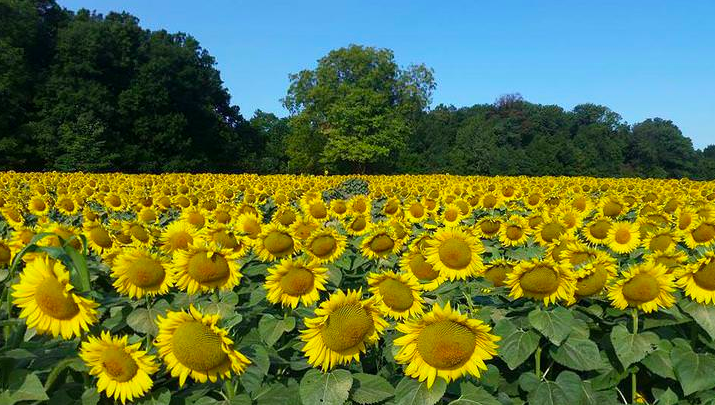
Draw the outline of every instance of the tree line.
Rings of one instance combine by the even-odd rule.
[[[422,64],[401,67],[389,49],[352,45],[329,52],[312,68],[290,75],[290,85],[282,101],[290,116],[281,118],[270,112],[257,111],[249,120],[243,117],[223,84],[214,59],[191,35],[142,29],[137,18],[127,13],[98,14],[85,10],[70,12],[50,0],[0,0],[0,170],[31,170],[157,172],[356,173],[426,173],[536,175],[564,175],[715,178],[715,144],[698,151],[673,122],[657,117],[631,125],[604,105],[580,104],[571,110],[528,102],[517,94],[504,95],[492,103],[459,108],[447,104],[429,108],[436,85],[432,70]]]

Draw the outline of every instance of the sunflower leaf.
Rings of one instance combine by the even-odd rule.
[[[474,386],[473,384],[464,382],[460,386],[461,394],[459,398],[448,403],[448,405],[500,405],[501,403],[483,388]]]
[[[362,404],[373,404],[384,400],[393,396],[395,391],[388,381],[377,375],[360,373],[352,375],[355,380],[352,388],[350,398],[355,402]]]
[[[439,378],[435,380],[433,386],[428,390],[427,384],[405,376],[398,384],[395,391],[396,405],[434,405],[441,399],[446,391],[447,385],[443,379]]]
[[[531,325],[547,338],[555,345],[560,345],[568,336],[575,325],[575,319],[572,313],[568,310],[562,307],[558,307],[550,311],[545,311],[539,308],[535,309],[528,314],[528,319]]]
[[[595,342],[580,337],[572,336],[567,339],[560,347],[551,353],[552,358],[558,363],[575,370],[584,371],[597,370],[603,367],[603,362],[600,356],[598,347]]]
[[[686,344],[676,345],[671,352],[671,357],[676,375],[685,395],[689,395],[698,391],[703,391],[715,387],[715,374],[711,371],[715,369],[715,355],[709,354],[700,354],[696,353]]]
[[[649,332],[633,334],[623,325],[616,325],[611,332],[610,338],[616,354],[624,369],[635,363],[640,361],[647,355],[655,350],[660,339],[656,334]]]
[[[342,405],[347,401],[351,387],[353,383],[353,378],[350,372],[346,370],[339,369],[326,373],[322,373],[315,369],[311,369],[305,374],[301,380],[299,390],[300,398],[304,404],[338,405]]]
[[[508,319],[502,319],[494,326],[494,333],[503,338],[499,343],[499,355],[506,363],[509,368],[513,370],[526,361],[534,352],[539,344],[540,336],[532,330],[524,330],[518,329],[514,323]]]
[[[702,305],[690,300],[684,300],[679,303],[679,306],[693,318],[697,324],[705,330],[711,338],[715,340],[715,306],[711,305]]]

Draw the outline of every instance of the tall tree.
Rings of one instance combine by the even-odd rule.
[[[291,170],[316,172],[325,169],[341,172],[386,170],[392,167],[398,152],[404,149],[417,115],[429,104],[432,91],[435,87],[432,71],[423,65],[414,65],[402,70],[396,63],[391,50],[353,45],[335,50],[319,60],[317,68],[290,75],[291,83],[283,103],[292,114],[291,125],[292,132],[288,142],[288,152]]]

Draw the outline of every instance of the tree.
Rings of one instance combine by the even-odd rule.
[[[670,121],[659,118],[653,118],[644,121],[633,126],[631,143],[629,147],[628,158],[629,162],[642,177],[672,177],[676,178],[692,176],[695,171],[695,154],[691,140],[683,135],[679,128]]]
[[[258,169],[257,171],[263,173],[284,173],[288,171],[288,160],[284,146],[290,132],[289,121],[287,118],[280,118],[273,114],[257,110],[254,114],[250,121],[250,125],[258,134],[259,142]]]
[[[317,68],[290,75],[291,83],[283,103],[291,113],[291,134],[288,141],[288,153],[291,171],[319,172],[324,169],[341,172],[360,172],[392,169],[398,153],[404,149],[417,115],[426,108],[435,87],[432,71],[423,65],[411,66],[402,70],[395,62],[392,50],[353,45],[335,50],[319,60]]]

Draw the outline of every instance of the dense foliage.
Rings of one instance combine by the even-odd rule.
[[[715,145],[698,151],[670,120],[655,118],[631,125],[605,106],[582,104],[569,111],[557,106],[530,103],[517,95],[502,96],[494,103],[461,108],[443,105],[428,108],[435,85],[432,70],[421,64],[400,68],[390,50],[353,45],[331,51],[315,67],[289,75],[291,82],[283,101],[291,116],[284,118],[258,110],[250,120],[244,119],[223,85],[213,57],[190,35],[141,29],[136,18],[126,13],[93,14],[85,10],[73,13],[63,9],[52,0],[0,0],[0,169],[33,170],[150,172],[183,171],[278,173],[423,173],[563,175],[715,179]]]
[[[122,403],[203,405],[302,404],[462,405],[583,404],[715,404],[715,183],[680,180],[601,179],[580,177],[323,176],[63,174],[54,173],[0,173],[0,338],[0,403]]]

